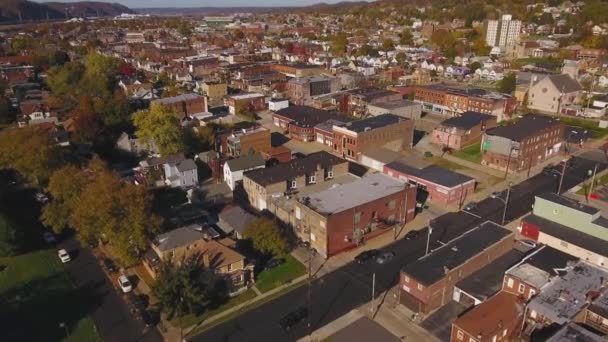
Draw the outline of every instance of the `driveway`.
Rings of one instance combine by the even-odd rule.
[[[92,313],[98,333],[105,342],[140,341],[159,342],[163,340],[157,329],[153,327],[147,328],[144,324],[133,317],[126,303],[116,290],[89,249],[81,248],[79,242],[72,236],[59,243],[58,248],[64,248],[69,251],[72,256],[72,261],[66,264],[66,268],[76,286],[80,288],[84,287],[95,293],[86,293],[98,300],[100,304]]]

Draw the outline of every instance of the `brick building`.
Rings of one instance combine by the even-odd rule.
[[[289,133],[289,137],[296,140],[308,142],[315,141],[315,126],[330,120],[336,120],[339,122],[346,122],[350,120],[334,112],[330,112],[307,106],[290,106],[290,107],[282,109],[273,114],[273,121],[274,125],[282,128],[284,132]]]
[[[348,249],[354,248],[366,240],[388,231],[396,225],[402,225],[414,219],[416,202],[416,189],[410,186],[379,173],[365,176],[358,180],[315,193],[303,198],[296,204],[295,211],[296,224],[294,228],[299,238],[304,241],[308,241],[323,257],[327,258]]]
[[[480,140],[484,132],[489,129],[496,127],[497,123],[496,117],[488,114],[467,111],[458,116],[447,119],[440,123],[433,131],[431,135],[431,142],[442,147],[447,147],[455,150],[459,150],[464,147],[476,142]]]
[[[282,73],[289,77],[306,77],[310,76],[321,75],[325,70],[324,68],[319,66],[307,64],[280,64],[278,65],[273,65],[272,68],[277,71]]]
[[[349,96],[348,99],[348,113],[352,115],[362,117],[369,112],[368,106],[376,104],[399,101],[403,99],[402,95],[397,92],[385,89],[369,88],[359,89],[348,91]]]
[[[474,178],[435,165],[419,168],[409,165],[406,158],[403,158],[389,163],[384,166],[383,171],[385,174],[416,186],[422,192],[428,196],[418,196],[423,197],[436,203],[447,205],[457,203],[464,204],[466,198],[474,193],[476,182]]]
[[[488,221],[415,261],[403,267],[400,276],[400,303],[415,312],[427,315],[451,301],[455,284],[463,278],[480,269],[492,261],[510,251],[514,244],[514,233],[492,222]]]
[[[210,101],[213,102],[221,101],[227,94],[227,84],[224,82],[218,82],[220,81],[213,82],[209,81],[202,84],[202,90],[205,95],[207,95]]]
[[[442,85],[429,85],[427,86],[418,86],[414,87],[415,96],[414,101],[421,103],[425,112],[434,112],[446,115],[456,115],[468,111],[473,111],[496,116],[498,122],[511,117],[515,112],[517,105],[517,100],[512,96],[500,93],[492,92],[483,89],[471,88],[459,88]]]
[[[271,134],[269,130],[260,126],[255,126],[250,128],[232,131],[231,135],[227,139],[227,156],[236,157],[249,153],[251,150],[260,153],[269,153],[271,149]]]
[[[558,154],[562,144],[565,126],[558,120],[546,116],[529,114],[511,124],[494,128],[485,132],[481,145],[482,157],[481,164],[492,168],[510,172],[519,172],[530,168]]]
[[[414,121],[391,114],[390,113],[351,122],[338,126],[333,126],[333,153],[348,159],[358,161],[361,159],[361,153],[369,149],[384,147],[390,150],[397,151],[401,151],[409,149],[413,146],[413,141]]]
[[[234,115],[237,114],[243,114],[262,110],[266,108],[265,97],[263,94],[257,93],[250,93],[244,94],[232,95],[228,97],[228,103],[229,113]]]
[[[334,92],[339,89],[339,79],[332,76],[320,75],[322,76],[314,76],[293,78],[287,82],[286,91],[286,95],[290,100],[292,102],[297,105],[307,105],[312,104],[313,97]]]
[[[250,205],[259,210],[263,210],[268,208],[273,195],[278,196],[291,192],[295,192],[299,189],[310,185],[324,182],[334,178],[348,173],[348,162],[329,153],[321,151],[309,155],[300,159],[294,159],[288,162],[271,167],[250,172],[244,175],[243,183]]]
[[[202,96],[195,94],[186,94],[180,95],[174,97],[170,97],[153,100],[150,105],[163,105],[167,107],[176,112],[180,120],[182,120],[187,117],[190,117],[194,114],[203,113],[208,112],[208,108],[206,98]]]

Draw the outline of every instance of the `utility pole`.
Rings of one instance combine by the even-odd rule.
[[[426,246],[425,255],[427,255],[429,251],[430,239],[432,232],[432,228],[429,221],[428,230],[428,232]]]
[[[506,179],[508,175],[509,168],[511,160],[511,159],[513,148],[512,144],[509,151],[509,153],[506,166],[505,174],[504,179]]]
[[[308,335],[310,339],[311,333],[311,324],[312,306],[311,299],[312,295],[311,291],[312,291],[311,287],[312,273],[312,260],[313,256],[312,251],[312,229],[308,228],[310,229],[309,234],[309,251],[308,274],[308,289],[307,293],[308,301],[308,306],[307,325]]]
[[[375,309],[374,305],[375,289],[375,273],[374,271],[372,278],[372,290],[371,305],[370,312],[371,310],[372,318],[373,318],[374,313]]]
[[[504,227],[506,215],[511,190],[512,184],[513,183],[509,182],[507,191],[506,198],[504,202],[504,206],[502,218],[502,224]]]
[[[560,179],[557,191],[558,196],[561,192],[562,185],[564,176],[566,169],[567,160],[563,160],[562,171],[560,174]]]
[[[586,195],[587,202],[588,202],[594,186],[595,178],[597,170],[598,164],[596,163],[594,167],[594,168],[593,172],[590,186],[587,192],[587,197]]]

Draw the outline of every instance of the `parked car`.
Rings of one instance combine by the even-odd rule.
[[[124,275],[120,275],[118,279],[118,283],[123,293],[127,293],[131,292],[133,288],[131,283],[128,278]]]
[[[58,251],[58,256],[62,263],[66,263],[71,261],[71,258],[69,253],[65,249],[61,249],[59,250]]]
[[[392,260],[395,255],[395,253],[393,252],[385,252],[381,254],[376,258],[376,262],[379,264],[384,264],[388,263]]]
[[[108,271],[109,273],[113,273],[118,271],[118,267],[116,265],[112,260],[108,258],[104,258],[103,261],[103,265],[107,272]]]
[[[365,251],[358,254],[354,259],[356,263],[362,264],[366,262],[371,259],[375,258],[379,253],[379,251],[375,249],[372,249]]]
[[[493,192],[488,196],[493,199],[498,198],[500,197],[501,193],[502,192]]]
[[[55,235],[51,232],[47,232],[49,231],[43,233],[43,237],[44,241],[48,244],[54,244],[56,241]]]
[[[409,240],[417,238],[420,234],[420,232],[416,230],[412,230],[407,233],[406,232],[405,239],[408,240]]]
[[[40,192],[39,191],[37,194],[36,192],[35,199],[36,201],[43,204],[49,201],[48,196]]]
[[[265,269],[271,269],[275,268],[279,266],[285,262],[285,259],[280,258],[278,259],[272,259],[266,263]]]
[[[301,307],[293,311],[287,314],[287,315],[280,319],[279,324],[284,330],[289,331],[293,327],[299,323],[304,319],[308,317],[308,309],[304,307]]]
[[[472,210],[477,207],[477,203],[475,202],[469,202],[469,203],[465,205],[464,210],[468,211]]]
[[[537,247],[537,243],[535,241],[527,239],[521,239],[523,240],[519,240],[519,243],[523,245],[532,249],[536,248]]]

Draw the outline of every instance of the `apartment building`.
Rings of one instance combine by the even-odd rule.
[[[339,89],[339,79],[332,76],[321,75],[319,76],[297,77],[289,80],[287,84],[286,94],[290,101],[297,105],[310,105],[313,101],[313,97],[334,92]]]
[[[519,20],[514,20],[510,14],[504,14],[500,20],[488,20],[486,27],[486,44],[491,47],[499,47],[504,48],[515,44],[520,35],[522,27],[522,22]]]
[[[431,134],[431,142],[437,145],[455,150],[459,150],[466,146],[470,145],[481,140],[484,132],[497,126],[497,119],[492,115],[469,111],[457,116],[447,119],[441,122],[438,126],[434,128]]]
[[[481,145],[482,157],[481,164],[496,169],[514,173],[526,170],[558,154],[562,144],[565,126],[558,120],[546,116],[529,114],[511,124],[494,128],[485,132],[483,136]]]
[[[258,111],[262,110],[266,108],[265,97],[263,94],[257,93],[249,93],[245,94],[241,94],[229,96],[227,101],[230,114],[244,114]]]
[[[381,115],[333,126],[333,153],[349,160],[359,161],[363,152],[369,149],[383,147],[395,151],[401,151],[409,149],[413,146],[414,121],[390,114]]]
[[[227,151],[226,155],[232,157],[236,157],[247,154],[251,151],[262,153],[268,153],[271,149],[271,131],[261,126],[254,126],[249,128],[245,128],[238,130],[233,130],[231,134],[227,137],[226,142]]]
[[[340,122],[342,123],[350,121],[347,117],[341,116],[337,113],[323,110],[307,106],[290,106],[273,113],[273,121],[274,125],[283,129],[289,136],[292,139],[305,142],[315,141],[317,139],[315,127],[321,124],[326,123]]]

